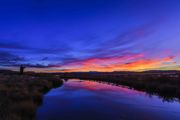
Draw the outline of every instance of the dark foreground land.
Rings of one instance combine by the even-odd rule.
[[[180,102],[180,72],[178,71],[148,71],[144,72],[108,72],[110,73],[102,72],[84,72],[68,73],[64,73],[58,74],[63,78],[76,78],[89,80],[93,80],[101,82],[106,82],[111,83],[117,85],[124,85],[129,87],[130,88],[139,90],[144,91],[150,94],[151,95],[157,95],[163,98],[163,100],[168,101],[175,100],[179,100]]]
[[[42,96],[52,88],[57,87],[63,84],[62,77],[67,79],[72,78],[77,78],[87,80],[93,80],[101,82],[105,82],[117,85],[123,85],[128,86],[131,88],[147,92],[147,93],[160,96],[167,101],[176,100],[180,100],[180,71],[158,71],[136,72],[111,72],[107,73],[103,72],[87,72],[65,73],[53,73],[49,74],[45,73],[26,73],[23,75],[18,74],[20,73],[9,71],[0,71],[0,120],[34,120],[37,107],[41,104],[42,100]]]
[[[58,78],[53,75],[40,75],[36,74],[26,75],[19,75],[18,73],[10,72],[2,72],[1,70],[0,75],[0,120],[31,120],[35,118],[35,113],[37,108],[41,103],[43,94],[50,90],[51,88],[60,86],[62,84],[62,80]]]

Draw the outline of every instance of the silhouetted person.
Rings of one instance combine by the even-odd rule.
[[[20,74],[22,75],[24,72],[25,66],[22,66],[21,64],[20,69]]]

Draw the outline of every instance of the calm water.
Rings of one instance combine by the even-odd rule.
[[[105,83],[101,83],[90,81],[85,81],[73,79],[68,81],[62,86],[58,88],[52,90],[44,96],[43,104],[38,108],[37,113],[36,120],[180,120],[180,103],[176,102],[164,102],[156,96],[149,96],[143,92],[128,89],[128,88],[110,85]]]

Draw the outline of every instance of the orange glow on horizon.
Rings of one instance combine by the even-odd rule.
[[[70,67],[69,69],[57,70],[48,70],[48,72],[86,72],[93,71],[104,72],[121,71],[143,71],[148,70],[155,69],[159,68],[163,66],[165,67],[176,64],[173,60],[174,58],[174,56],[164,57],[166,58],[152,59],[143,59],[141,57],[143,57],[143,54],[136,54],[138,55],[120,57],[110,58],[96,58],[90,59],[83,61],[71,63],[67,65],[62,66],[65,67]],[[77,65],[80,64],[80,66],[78,67],[73,68],[73,65]],[[124,63],[124,61],[129,61],[127,60],[132,60],[134,61]],[[140,58],[142,59],[138,59],[136,58]],[[136,61],[133,59],[137,59]]]

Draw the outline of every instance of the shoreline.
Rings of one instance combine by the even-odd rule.
[[[153,76],[151,74],[147,75],[140,74],[138,75],[131,74],[127,75],[119,75],[115,76],[111,74],[112,75],[102,74],[104,75],[97,73],[98,74],[88,73],[82,73],[78,74],[74,73],[67,73],[65,74],[60,74],[59,76],[62,78],[68,79],[71,78],[75,78],[85,80],[92,80],[96,81],[103,82],[111,83],[117,85],[123,85],[128,87],[131,89],[140,90],[138,91],[143,91],[151,95],[155,95],[159,96],[165,101],[171,101],[177,99],[180,103],[180,81],[179,77],[174,79],[169,75]]]

